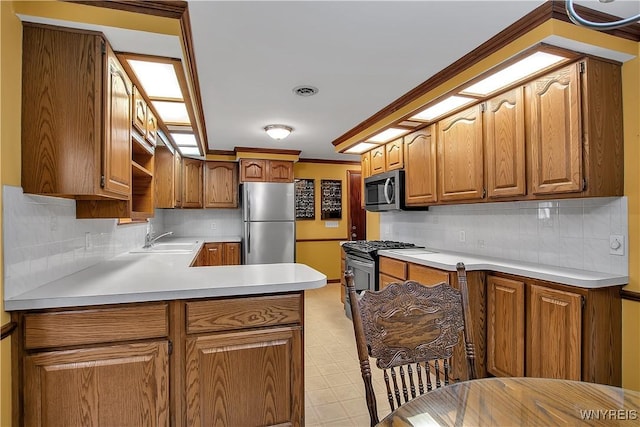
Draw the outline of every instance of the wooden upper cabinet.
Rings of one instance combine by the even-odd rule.
[[[73,197],[89,200],[120,199],[125,209],[131,192],[131,149],[132,85],[109,46],[99,33],[84,31],[72,31],[54,27],[23,23],[22,92],[22,187],[26,193]]]
[[[268,160],[268,182],[281,182],[288,183],[293,182],[293,161],[288,161]]]
[[[32,353],[24,358],[24,425],[34,426],[55,425],[68,426],[94,424],[98,425],[169,426],[169,383],[168,342],[164,341],[128,344],[38,353]]]
[[[174,189],[175,207],[182,207],[183,195],[183,168],[182,157],[177,150],[174,154]]]
[[[260,159],[240,159],[240,178],[241,182],[293,182],[293,161],[287,161]]]
[[[155,150],[155,169],[154,174],[155,196],[155,208],[176,208],[176,200],[175,198],[176,190],[175,186],[179,184],[175,180],[176,174],[175,170],[176,166],[175,155],[166,146],[158,146]]]
[[[436,174],[436,149],[435,124],[408,135],[404,137],[405,200],[405,204],[409,206],[415,206],[426,205],[437,201]]]
[[[204,162],[200,160],[188,158],[183,158],[183,194],[182,207],[187,208],[203,208],[203,164]]]
[[[267,169],[267,160],[261,159],[240,159],[240,166],[241,182],[263,182],[267,181],[268,176]]]
[[[438,129],[438,136],[437,140],[438,154],[437,167],[439,171],[438,191],[438,198],[442,201],[473,200],[483,199],[484,193],[483,129],[481,105],[477,105],[446,118],[437,123]]]
[[[525,376],[525,283],[520,281],[489,275],[487,279],[487,371],[496,376],[510,376],[521,377]]]
[[[158,123],[157,119],[153,113],[148,109],[147,116],[145,134],[145,139],[153,145],[156,145],[157,137]]]
[[[380,173],[385,172],[386,163],[385,160],[385,145],[380,145],[382,146],[377,147],[370,151],[371,163],[371,167],[370,171],[371,175]]]
[[[103,173],[104,189],[110,192],[116,193],[129,198],[131,194],[131,140],[132,84],[111,48],[106,44],[108,66],[105,117],[105,131],[103,165]]]
[[[364,209],[365,201],[365,189],[366,191],[365,182],[365,178],[371,176],[371,152],[366,152],[361,155],[361,205]]]
[[[207,161],[205,164],[205,208],[238,208],[238,165],[234,162],[229,162]]]
[[[583,165],[581,113],[580,63],[567,66],[536,80],[528,85],[530,97],[530,143],[531,157],[530,162],[531,190],[533,194],[550,194],[582,191]]]
[[[136,86],[133,86],[133,116],[132,123],[134,128],[142,135],[146,134],[147,118],[147,105],[141,94],[139,90]]]
[[[398,139],[385,144],[385,170],[388,171],[396,169],[401,169],[404,167],[404,163],[403,138]]]
[[[582,377],[582,295],[535,285],[529,285],[528,298],[529,303],[527,325],[527,344],[526,371],[527,376],[564,379],[581,381]],[[591,347],[584,351],[592,351]]]
[[[525,143],[524,91],[521,86],[487,101],[485,115],[485,140],[487,191],[488,198],[494,198],[516,196],[522,196],[526,194]]]

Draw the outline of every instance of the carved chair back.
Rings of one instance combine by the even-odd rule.
[[[476,379],[474,346],[471,340],[470,312],[468,303],[466,273],[464,264],[458,263],[457,268],[459,289],[455,289],[445,282],[427,287],[415,281],[391,284],[379,292],[365,291],[359,297],[356,293],[351,271],[345,272],[346,284],[352,315],[357,348],[368,408],[372,427],[379,422],[375,394],[372,383],[369,357],[375,358],[377,367],[382,369],[391,411],[426,391],[449,384],[450,360],[462,330],[468,367],[469,379]]]

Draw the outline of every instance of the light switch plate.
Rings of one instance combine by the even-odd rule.
[[[336,221],[325,221],[325,228],[338,228],[338,222]]]
[[[610,235],[610,239],[609,248],[610,254],[623,256],[625,253],[625,240],[623,235]]]

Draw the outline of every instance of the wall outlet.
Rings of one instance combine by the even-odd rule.
[[[460,230],[459,233],[459,242],[465,242],[466,240],[466,235],[464,230]]]
[[[215,222],[211,222],[210,224],[210,228],[213,232],[214,231],[217,229],[217,226]]]
[[[58,220],[57,216],[51,216],[50,219],[50,231],[57,231],[58,227]]]
[[[85,232],[85,250],[89,250],[92,249],[93,245],[92,241],[92,237],[90,232]]]
[[[325,228],[338,228],[338,224],[339,225],[337,221],[325,221]]]
[[[625,245],[624,240],[625,240],[623,235],[610,235],[609,250],[610,254],[614,255],[618,255],[622,256],[625,252]]]

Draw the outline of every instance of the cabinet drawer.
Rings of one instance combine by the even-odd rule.
[[[186,303],[186,313],[187,333],[196,333],[218,331],[226,331],[246,328],[301,323],[302,315],[302,293],[297,294],[277,295],[258,297],[235,298],[209,301],[194,301]]]
[[[157,304],[118,308],[101,308],[30,314],[25,315],[24,319],[25,349],[60,347],[89,344],[114,342],[163,337],[168,336],[168,305],[164,303]]]
[[[431,285],[436,284],[441,282],[445,282],[450,284],[448,272],[420,265],[414,264],[409,263],[409,279],[420,283],[426,285]]]
[[[380,264],[379,269],[380,273],[397,278],[402,280],[406,280],[407,276],[407,264],[406,262],[384,257],[380,257]]]

